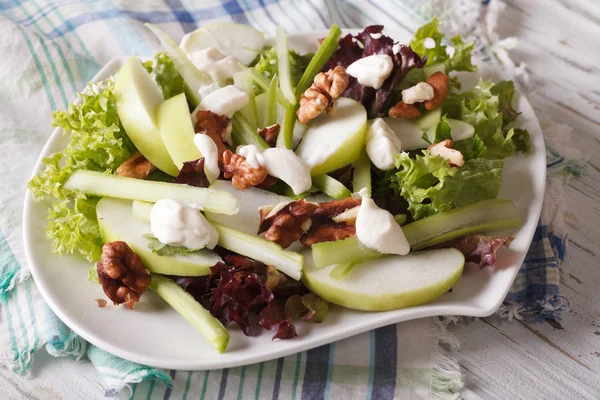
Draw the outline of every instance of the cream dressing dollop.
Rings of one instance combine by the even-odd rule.
[[[218,148],[212,138],[205,134],[195,134],[193,141],[196,146],[204,158],[204,171],[210,183],[218,179],[220,172],[218,164]]]
[[[367,130],[366,143],[366,151],[373,164],[380,170],[389,170],[395,167],[395,157],[401,153],[401,142],[394,132],[382,118],[376,118]]]
[[[393,68],[393,62],[391,56],[384,54],[377,54],[359,59],[347,67],[346,72],[350,75],[357,79],[360,84],[377,89],[381,88],[384,82],[389,76]]]
[[[234,85],[229,85],[211,92],[203,98],[198,108],[200,109],[207,110],[219,115],[224,115],[231,118],[235,112],[239,111],[242,108],[249,102],[249,95]]]
[[[357,237],[360,242],[367,247],[384,254],[390,254],[405,255],[410,252],[410,246],[404,234],[402,229],[394,219],[391,213],[378,207],[373,200],[369,197],[367,189],[362,189],[358,194],[363,198],[357,215],[355,224]]]
[[[219,50],[213,47],[205,48],[188,54],[188,57],[199,70],[209,75],[216,82],[222,82],[232,78],[234,73],[240,71],[239,60],[233,56],[229,56],[225,57]]]
[[[254,168],[264,167],[267,171],[269,175],[280,179],[291,187],[295,194],[299,194],[308,191],[312,185],[312,179],[310,173],[311,169],[308,164],[297,156],[292,150],[277,148],[269,148],[263,151],[254,145],[239,146],[236,153],[245,157],[247,162]]]
[[[171,199],[162,199],[155,203],[150,212],[150,228],[152,233],[160,242],[164,244],[192,249],[208,248],[213,249],[217,244],[219,237],[217,230],[210,224],[198,209]]]

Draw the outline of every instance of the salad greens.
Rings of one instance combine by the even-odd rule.
[[[160,52],[155,55],[154,61],[148,61],[143,64],[146,69],[158,85],[162,93],[165,100],[184,92],[186,89],[184,80],[176,68],[171,58],[167,54],[166,52]]]
[[[267,47],[260,53],[256,62],[253,67],[258,72],[270,80],[274,75],[278,73],[278,69],[277,52],[275,47]],[[311,60],[313,55],[312,54],[300,55],[293,50],[289,50],[289,60],[291,75],[291,82],[293,86],[296,86]],[[263,91],[261,89],[256,94]]]
[[[203,248],[191,249],[185,247],[168,245],[160,242],[154,235],[150,234],[142,235],[148,239],[148,247],[153,252],[161,256],[169,256],[177,254],[177,255],[186,256],[190,254],[198,251]]]

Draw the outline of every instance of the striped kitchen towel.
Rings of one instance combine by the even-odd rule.
[[[29,375],[36,352],[44,347],[53,356],[67,356],[77,359],[89,359],[103,379],[104,396],[131,396],[135,398],[263,399],[364,398],[374,399],[403,398],[455,398],[462,384],[462,377],[457,364],[441,350],[440,343],[456,346],[440,320],[434,318],[409,322],[382,328],[299,354],[250,366],[205,372],[163,371],[122,360],[88,344],[68,329],[47,307],[31,279],[24,254],[21,227],[23,196],[35,161],[50,133],[51,112],[64,109],[102,65],[115,56],[130,54],[150,56],[160,48],[143,24],[147,22],[156,24],[176,38],[206,22],[231,21],[248,24],[271,35],[279,23],[291,32],[327,29],[333,23],[347,27],[362,27],[372,24],[412,32],[434,15],[444,18],[448,33],[460,33],[476,41],[480,56],[492,61],[493,55],[479,34],[486,1],[416,0],[373,1],[351,0],[231,0],[198,2],[171,0],[149,2],[97,0],[63,0],[51,2],[40,0],[1,0],[0,5],[0,47],[3,60],[0,66],[0,143],[3,153],[0,162],[3,180],[0,202],[0,354],[2,364],[21,375]],[[565,232],[560,220],[562,203],[561,180],[555,177],[556,190],[549,199],[533,247],[503,310],[507,315],[518,316],[524,306],[540,315],[554,315],[563,306],[558,295],[558,271],[564,257]],[[576,160],[562,157],[558,148],[551,151],[549,166],[564,174],[582,169]],[[83,380],[77,373],[60,380]],[[87,398],[101,397],[101,392],[86,394]],[[59,393],[65,398],[73,398],[73,393]],[[538,273],[540,264],[546,273]]]

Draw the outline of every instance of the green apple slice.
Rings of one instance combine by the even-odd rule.
[[[153,274],[151,278],[150,289],[155,292],[170,305],[205,337],[208,342],[212,344],[219,353],[223,353],[226,349],[230,337],[228,331],[217,318],[216,318],[188,293],[171,279],[159,275]]]
[[[470,138],[474,135],[475,131],[474,127],[468,123],[463,121],[449,118],[446,119],[451,128],[451,136],[453,141],[457,141],[464,140]]]
[[[136,147],[151,163],[164,172],[173,176],[177,175],[178,171],[167,150],[158,129],[155,117],[157,108],[163,102],[163,97],[158,86],[144,68],[137,57],[130,57],[121,68],[117,77],[114,89],[117,101],[117,112],[120,120],[128,136]]]
[[[341,280],[335,275],[331,278],[330,274],[336,265],[317,269],[308,252],[305,253],[305,263],[303,281],[310,290],[327,301],[348,308],[367,311],[384,311],[414,306],[434,300],[452,288],[462,275],[465,260],[463,254],[455,249],[440,249],[413,253],[403,256],[393,256],[364,262],[354,266]]]
[[[150,233],[150,225],[146,222],[137,219],[132,216],[132,201],[104,198],[97,203],[96,210],[102,238],[104,243],[115,241],[125,241],[140,257],[145,266],[152,272],[167,275],[190,276],[200,276],[210,274],[210,267],[221,261],[221,257],[209,250],[205,249],[190,254],[186,256],[179,255],[165,256],[160,256],[148,248],[148,239],[142,235]]]
[[[250,64],[256,57],[266,44],[266,40],[263,33],[247,25],[224,22],[217,22],[205,25],[185,35],[182,39],[180,46],[185,53],[188,54],[211,47],[218,49],[224,56],[233,56],[237,57],[239,61],[245,65]]]
[[[163,141],[173,161],[178,169],[181,169],[183,162],[188,161],[195,160],[203,156],[194,142],[195,131],[191,119],[185,94],[182,93],[165,101],[159,106],[157,111],[158,127]]]
[[[364,148],[367,126],[367,116],[365,108],[360,103],[348,98],[340,98],[337,103],[336,111],[332,113],[325,113],[309,123],[302,140],[296,151],[299,157],[312,166],[311,175],[317,175],[325,174],[345,166],[359,159],[361,153]]]
[[[400,139],[402,151],[406,151],[427,148],[430,144],[422,138],[424,132],[414,121],[396,118],[387,117],[383,118],[386,123],[395,134]]]

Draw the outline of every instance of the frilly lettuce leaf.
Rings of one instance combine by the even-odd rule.
[[[171,58],[167,54],[166,52],[160,52],[155,55],[153,62],[149,61],[143,64],[144,66],[158,85],[165,99],[167,99],[184,92],[186,88],[184,80],[176,68]]]
[[[449,49],[444,43],[445,34],[440,32],[439,27],[440,21],[435,18],[428,23],[417,30],[413,39],[410,44],[411,48],[421,57],[427,56],[427,65],[443,63],[446,68],[446,73],[453,71],[465,71],[474,72],[478,70],[472,63],[471,54],[474,46],[474,42],[469,43],[465,43],[460,36],[451,37],[450,42],[453,48],[452,56],[448,55]],[[426,46],[427,42],[432,42],[433,46]]]
[[[491,89],[491,93],[498,96],[499,102],[499,108],[503,115],[504,124],[508,124],[515,121],[520,113],[513,109],[512,105],[512,101],[515,93],[515,89],[513,81],[505,80],[497,84]]]
[[[79,97],[82,103],[70,105],[68,110],[56,111],[53,115],[54,120],[53,125],[64,129],[64,134],[69,135],[69,142],[63,151],[55,153],[43,160],[45,167],[40,173],[33,177],[28,186],[37,200],[49,200],[51,204],[48,215],[47,236],[54,243],[54,251],[59,254],[67,254],[78,253],[90,261],[98,260],[101,253],[102,242],[96,217],[95,208],[98,198],[74,191],[67,191],[61,187],[75,170],[82,169],[98,171],[113,171],[134,152],[135,148],[127,136],[119,121],[113,89],[114,78],[98,83],[90,83]]]
[[[155,253],[160,256],[164,256],[179,255],[186,256],[190,254],[201,250],[203,248],[190,249],[185,247],[168,245],[160,242],[154,235],[150,234],[144,234],[143,236],[149,240],[147,245],[149,249],[151,249],[153,253]]]
[[[254,67],[260,74],[270,79],[278,72],[278,66],[276,48],[274,47],[264,49],[259,55],[258,59]],[[313,54],[300,55],[291,49],[289,52],[290,67],[292,84],[295,87],[299,81],[303,73],[312,59]]]
[[[396,160],[397,171],[390,176],[390,185],[397,196],[401,196],[407,200],[412,217],[416,220],[447,210],[483,200],[496,198],[502,182],[503,160],[470,159],[460,168],[450,166],[444,158],[430,156],[426,150],[422,154],[411,157],[408,153],[401,153]]]

